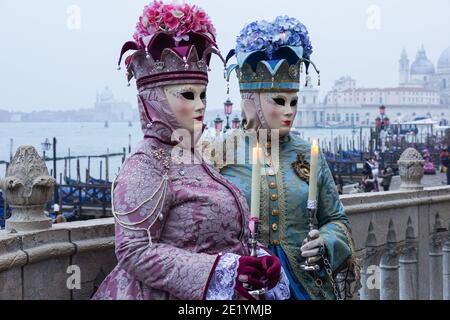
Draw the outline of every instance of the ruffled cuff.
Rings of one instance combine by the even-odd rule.
[[[273,288],[265,293],[265,299],[268,300],[286,300],[290,298],[290,291],[289,286],[290,284],[288,279],[283,268],[281,268],[281,274],[280,279],[277,285]],[[257,253],[258,257],[267,256],[271,255],[268,252],[261,248],[257,248]]]
[[[235,287],[236,284],[237,272],[239,265],[239,260],[240,256],[235,254],[227,253],[222,255],[211,277],[206,295],[206,300],[233,300]]]
[[[239,267],[239,260],[240,256],[232,253],[227,253],[221,256],[211,277],[206,295],[206,300],[232,300],[237,298],[235,294],[235,288],[237,275],[237,271]],[[286,300],[290,298],[289,281],[282,267],[279,283],[273,288],[265,293],[265,300]],[[257,253],[258,257],[271,255],[262,248],[257,248]]]

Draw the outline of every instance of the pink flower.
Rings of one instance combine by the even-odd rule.
[[[215,30],[206,12],[194,5],[185,4],[181,5],[171,5],[165,4],[161,1],[154,0],[150,5],[145,6],[142,14],[136,27],[136,31],[133,36],[136,42],[142,45],[142,37],[152,35],[163,29],[169,32],[173,32],[174,37],[177,42],[183,40],[187,41],[189,32],[210,33],[215,37]]]
[[[201,10],[199,10],[195,12],[195,20],[200,21],[198,22],[203,22],[208,20],[207,14],[203,11]]]
[[[187,4],[184,4],[179,10],[183,12],[185,20],[189,21],[188,20],[192,19],[192,14],[195,9],[195,6],[192,6],[192,7]]]
[[[141,22],[139,22],[136,27],[136,31],[133,37],[136,42],[139,43],[140,43],[140,39],[141,37],[149,35],[148,31],[147,30],[143,25]]]
[[[144,15],[148,20],[148,23],[151,25],[155,26],[159,24],[161,20],[161,12],[158,10],[154,8],[150,8]]]
[[[173,15],[174,14],[170,11],[164,13],[163,18],[162,20],[165,26],[168,31],[173,31],[178,28],[178,27],[180,24],[180,19],[179,19]]]

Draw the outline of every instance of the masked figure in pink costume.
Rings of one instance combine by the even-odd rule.
[[[249,236],[248,222],[249,210],[244,196],[214,168],[203,161],[198,151],[194,147],[204,128],[202,120],[205,111],[209,61],[212,53],[220,55],[215,42],[215,31],[206,13],[195,6],[186,5],[167,5],[160,2],[154,2],[145,8],[138,24],[134,42],[127,42],[122,49],[121,58],[129,50],[136,50],[126,60],[129,81],[133,76],[137,81],[139,110],[144,136],[137,149],[125,162],[113,184],[112,197],[113,210],[116,221],[116,253],[119,265],[106,277],[93,299],[181,299],[185,300],[253,298],[244,287],[246,283],[254,289],[265,289],[265,299],[289,299],[289,284],[278,259],[267,254],[265,250],[259,249],[258,258],[249,256],[248,240]]]

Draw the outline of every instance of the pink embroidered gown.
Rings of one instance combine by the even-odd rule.
[[[236,187],[229,182],[213,167],[205,163],[184,165],[171,155],[174,146],[171,142],[171,131],[158,122],[151,123],[143,121],[143,130],[146,138],[141,141],[137,149],[124,163],[113,185],[113,205],[116,221],[116,254],[119,264],[105,279],[92,299],[181,299],[185,300],[212,299],[228,299],[237,298],[234,291],[235,279],[239,256],[249,254],[248,243],[249,234],[248,223],[249,210],[244,196]]]

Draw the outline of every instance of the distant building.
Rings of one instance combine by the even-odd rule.
[[[39,111],[33,111],[28,113],[24,112],[9,112],[4,110],[0,110],[0,122],[70,122],[89,122],[120,121],[135,121],[139,120],[139,114],[136,109],[133,109],[130,103],[116,100],[111,90],[106,86],[101,92],[97,92],[96,99],[94,107],[76,110],[56,111],[43,110]]]
[[[443,104],[450,105],[450,46],[442,53],[438,61],[437,67],[437,71],[434,78],[434,83],[437,88],[441,93],[441,100]]]
[[[379,88],[357,88],[354,86],[355,82],[352,78],[341,78],[333,88],[327,95],[324,102],[328,105],[338,104],[339,105],[371,105],[375,104],[398,105],[432,105],[436,106],[441,104],[440,97],[440,92],[434,90],[421,87],[409,87]],[[341,82],[345,79],[353,84],[351,86],[343,87]]]
[[[294,126],[299,127],[309,127],[314,126],[318,123],[323,123],[325,118],[325,114],[322,106],[319,100],[319,90],[313,86],[312,81],[309,81],[307,87],[302,87],[299,93],[298,92],[299,98],[297,111],[297,115],[295,121]]]
[[[4,110],[0,110],[0,122],[9,122],[10,120],[10,113],[8,111]]]
[[[10,115],[10,121],[13,122],[21,122],[22,120],[22,114],[18,113],[14,113]]]
[[[131,104],[123,101],[119,101],[114,98],[114,95],[107,85],[100,93],[98,91],[97,93],[95,105],[95,111],[98,117],[104,117],[98,120],[134,121],[135,116],[135,110],[133,110]]]
[[[437,91],[440,95],[440,104],[450,105],[450,47],[445,50],[440,56],[437,63],[437,68],[427,57],[423,44],[417,53],[415,59],[410,66],[406,50],[401,53],[399,64],[399,85],[408,87],[425,88]]]
[[[323,103],[324,121],[317,121],[317,125],[373,125],[375,119],[379,112],[379,107],[384,104],[387,108],[387,113],[392,122],[412,120],[417,117],[428,117],[438,121],[450,119],[450,48],[446,49],[440,57],[436,68],[428,58],[423,45],[418,51],[415,60],[410,64],[406,50],[402,51],[399,62],[399,86],[391,88],[357,88],[355,80],[348,76],[342,77],[335,81],[333,88],[327,93]]]

